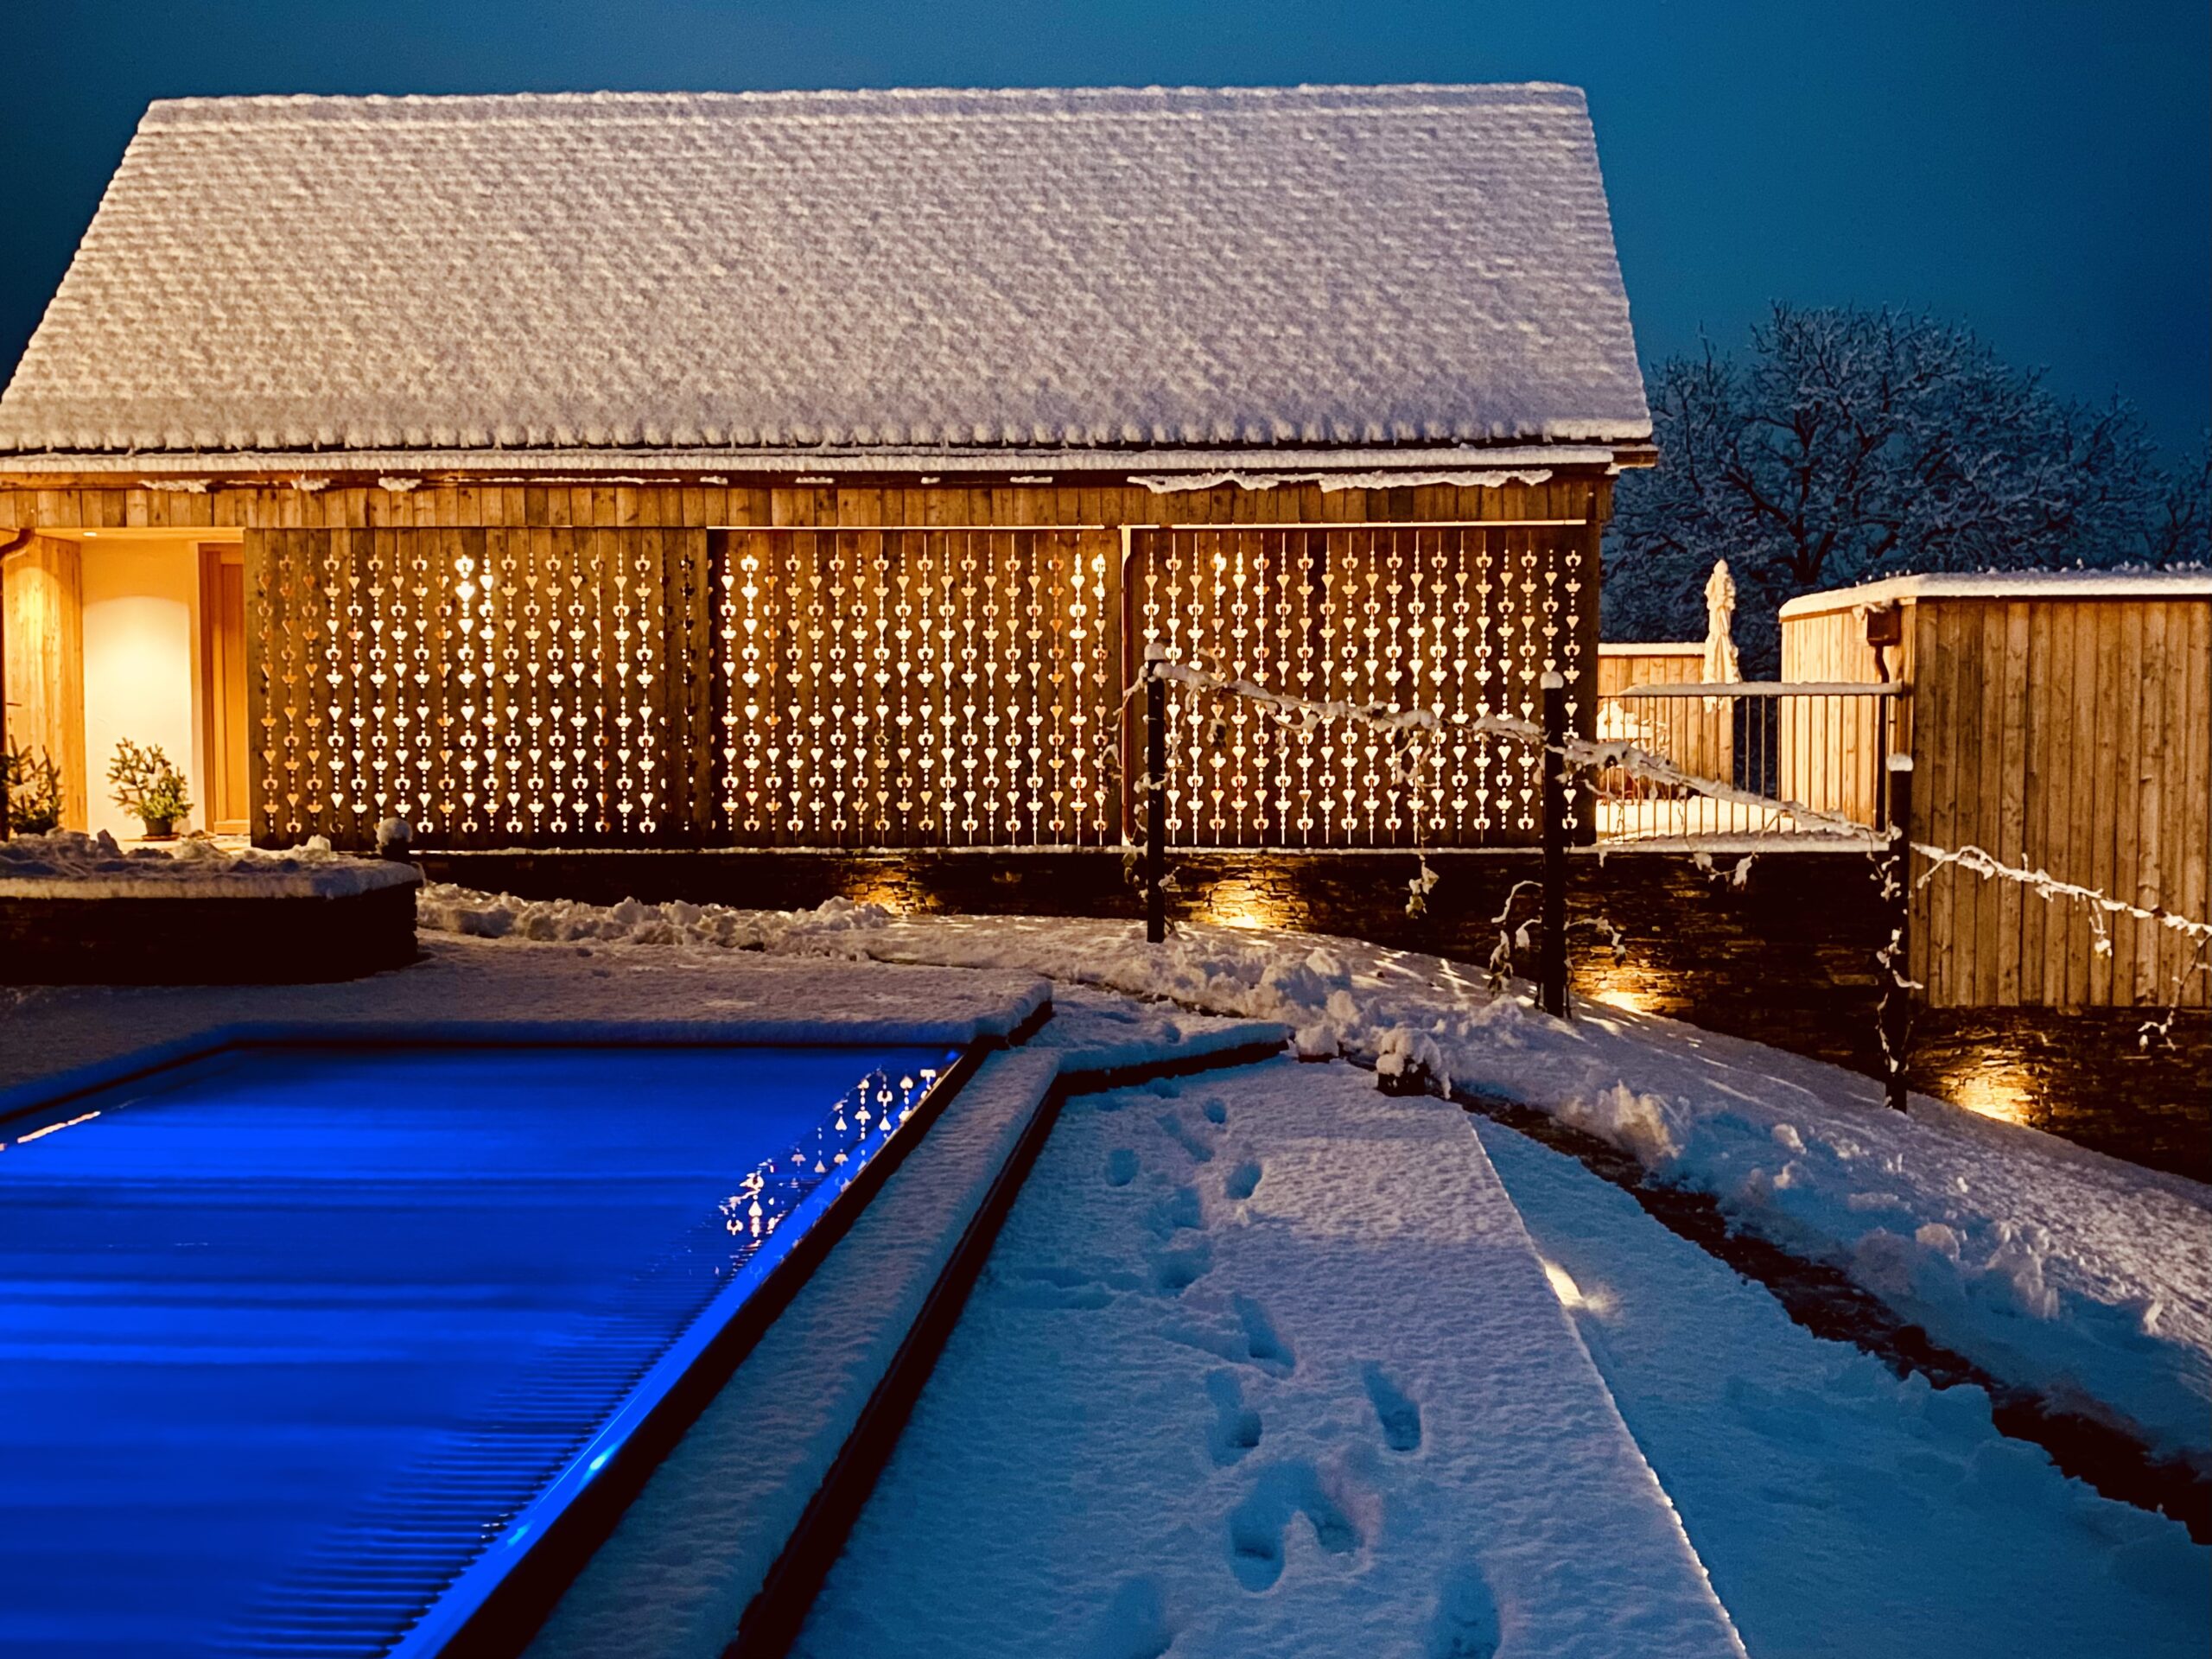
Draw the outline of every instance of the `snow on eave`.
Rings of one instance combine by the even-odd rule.
[[[1784,620],[1877,605],[1927,600],[2039,600],[2063,601],[2097,599],[2178,600],[2212,599],[2212,569],[2155,571],[2068,571],[2038,570],[1896,576],[1849,588],[1805,594],[1784,602],[1778,613]]]
[[[1548,468],[1513,471],[1398,471],[1372,470],[1342,473],[1274,473],[1234,471],[1173,474],[1132,474],[1128,481],[1158,495],[1202,491],[1225,485],[1253,490],[1318,485],[1325,494],[1348,490],[1437,486],[1491,488],[1514,484],[1532,486],[1546,481],[1553,475]]]
[[[747,474],[1085,474],[1206,476],[1373,474],[1400,487],[1414,481],[1414,474],[1530,473],[1612,467],[1616,452],[1608,445],[1575,444],[1308,449],[1266,448],[1238,450],[946,448],[612,449],[253,450],[124,454],[89,452],[0,454],[0,474],[124,474],[136,480],[174,474],[202,477],[333,473],[397,475],[428,472],[499,475],[520,481],[538,470],[593,477],[709,471]]]

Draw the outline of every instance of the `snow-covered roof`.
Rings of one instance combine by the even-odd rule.
[[[0,405],[0,452],[1007,447],[1160,447],[1640,442],[1651,431],[1592,130],[1579,89],[1531,86],[181,99],[150,106]]]
[[[2102,598],[2173,601],[2212,597],[2212,569],[2155,571],[2027,570],[1967,574],[1903,575],[1850,588],[1804,594],[1784,602],[1778,613],[1784,619],[1892,602],[1947,599],[2072,601]]]

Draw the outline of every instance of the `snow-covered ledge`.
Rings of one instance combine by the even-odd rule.
[[[63,831],[0,842],[0,898],[43,899],[240,898],[342,898],[384,888],[419,886],[422,875],[412,865],[337,855],[321,836],[298,849],[278,853],[227,849],[206,839],[185,839],[165,847],[141,846],[124,850],[105,830],[96,837]]]
[[[20,984],[269,984],[349,980],[415,961],[414,898],[422,876],[411,865],[340,855],[321,842],[281,854],[232,849],[204,839],[124,850],[109,836],[63,833],[0,842],[0,982]]]

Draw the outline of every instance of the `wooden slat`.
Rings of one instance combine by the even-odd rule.
[[[1969,776],[1978,781],[1978,706],[1973,699],[1979,685],[1979,652],[1968,656],[1965,625],[1972,614],[1967,607],[1932,607],[1936,649],[1923,679],[1935,728],[1932,748],[1930,836],[1935,846],[1959,847],[1973,821],[1966,815]],[[1945,868],[1931,880],[1931,953],[1928,996],[1934,1007],[1955,1006],[1970,1001],[1974,897],[1956,868]]]
[[[2166,702],[2172,670],[2167,656],[2167,606],[2154,603],[2141,606],[2140,658],[2136,679],[2140,688],[2138,732],[2130,795],[2117,804],[2124,816],[2132,811],[2133,823],[2121,825],[2121,833],[2133,832],[2136,850],[2133,888],[2118,896],[2150,909],[2164,903],[2162,801],[2166,765]],[[2158,982],[2159,928],[2134,922],[2129,964],[2134,1001],[2153,1004],[2164,1001],[2164,989]]]
[[[2183,607],[2187,614],[2187,650],[2180,681],[2188,700],[2180,727],[2187,747],[2185,767],[2179,769],[2181,818],[2180,911],[2197,920],[2208,919],[2209,885],[2212,885],[2212,604],[2193,602]],[[2212,1006],[2212,971],[2197,972],[2198,953],[2177,934],[2171,938],[2175,975],[2186,976],[2185,1001],[2196,1007]]]
[[[2083,607],[2060,603],[2037,607],[2037,625],[2031,649],[2033,682],[2037,694],[2031,708],[2037,732],[2031,753],[2030,861],[2056,873],[2069,865],[2070,783],[2075,752],[2074,705],[2069,679],[2076,621]],[[2024,998],[2042,1007],[2065,1004],[2069,907],[2037,899],[2029,908],[2033,991],[2024,983]]]
[[[2123,690],[2120,678],[2124,668],[2120,607],[2097,613],[2094,645],[2087,667],[2095,688],[2094,744],[2089,760],[2091,788],[2082,823],[2089,838],[2088,886],[2099,892],[2111,892],[2116,869],[2115,820],[2121,758],[2120,726]],[[2112,1006],[2114,989],[2113,952],[2090,950],[2087,1001],[2093,1006]],[[2126,699],[2132,709],[2133,697],[2130,689]]]
[[[1989,607],[1991,620],[2003,626],[2001,676],[1997,692],[2001,743],[1996,791],[1998,842],[1993,849],[2001,862],[2017,868],[2021,864],[2024,838],[2028,729],[2030,621],[2028,604],[2018,601]],[[2021,1003],[2024,889],[2018,883],[2007,880],[1991,884],[1998,898],[1998,934],[1995,1005],[2014,1007]]]

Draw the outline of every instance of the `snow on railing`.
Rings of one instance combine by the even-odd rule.
[[[1190,664],[1170,660],[1148,665],[1158,677],[1206,694],[1235,696],[1258,705],[1287,725],[1310,735],[1328,721],[1352,721],[1411,742],[1449,732],[1495,735],[1546,747],[1545,732],[1538,722],[1503,715],[1444,715],[1433,710],[1302,698]],[[1713,800],[1762,810],[1784,811],[1796,822],[1872,846],[1880,844],[1880,837],[1863,822],[1696,775],[1624,738],[1590,740],[1570,734],[1549,747],[1572,766],[1589,770],[1620,769],[1650,783],[1688,790]]]

